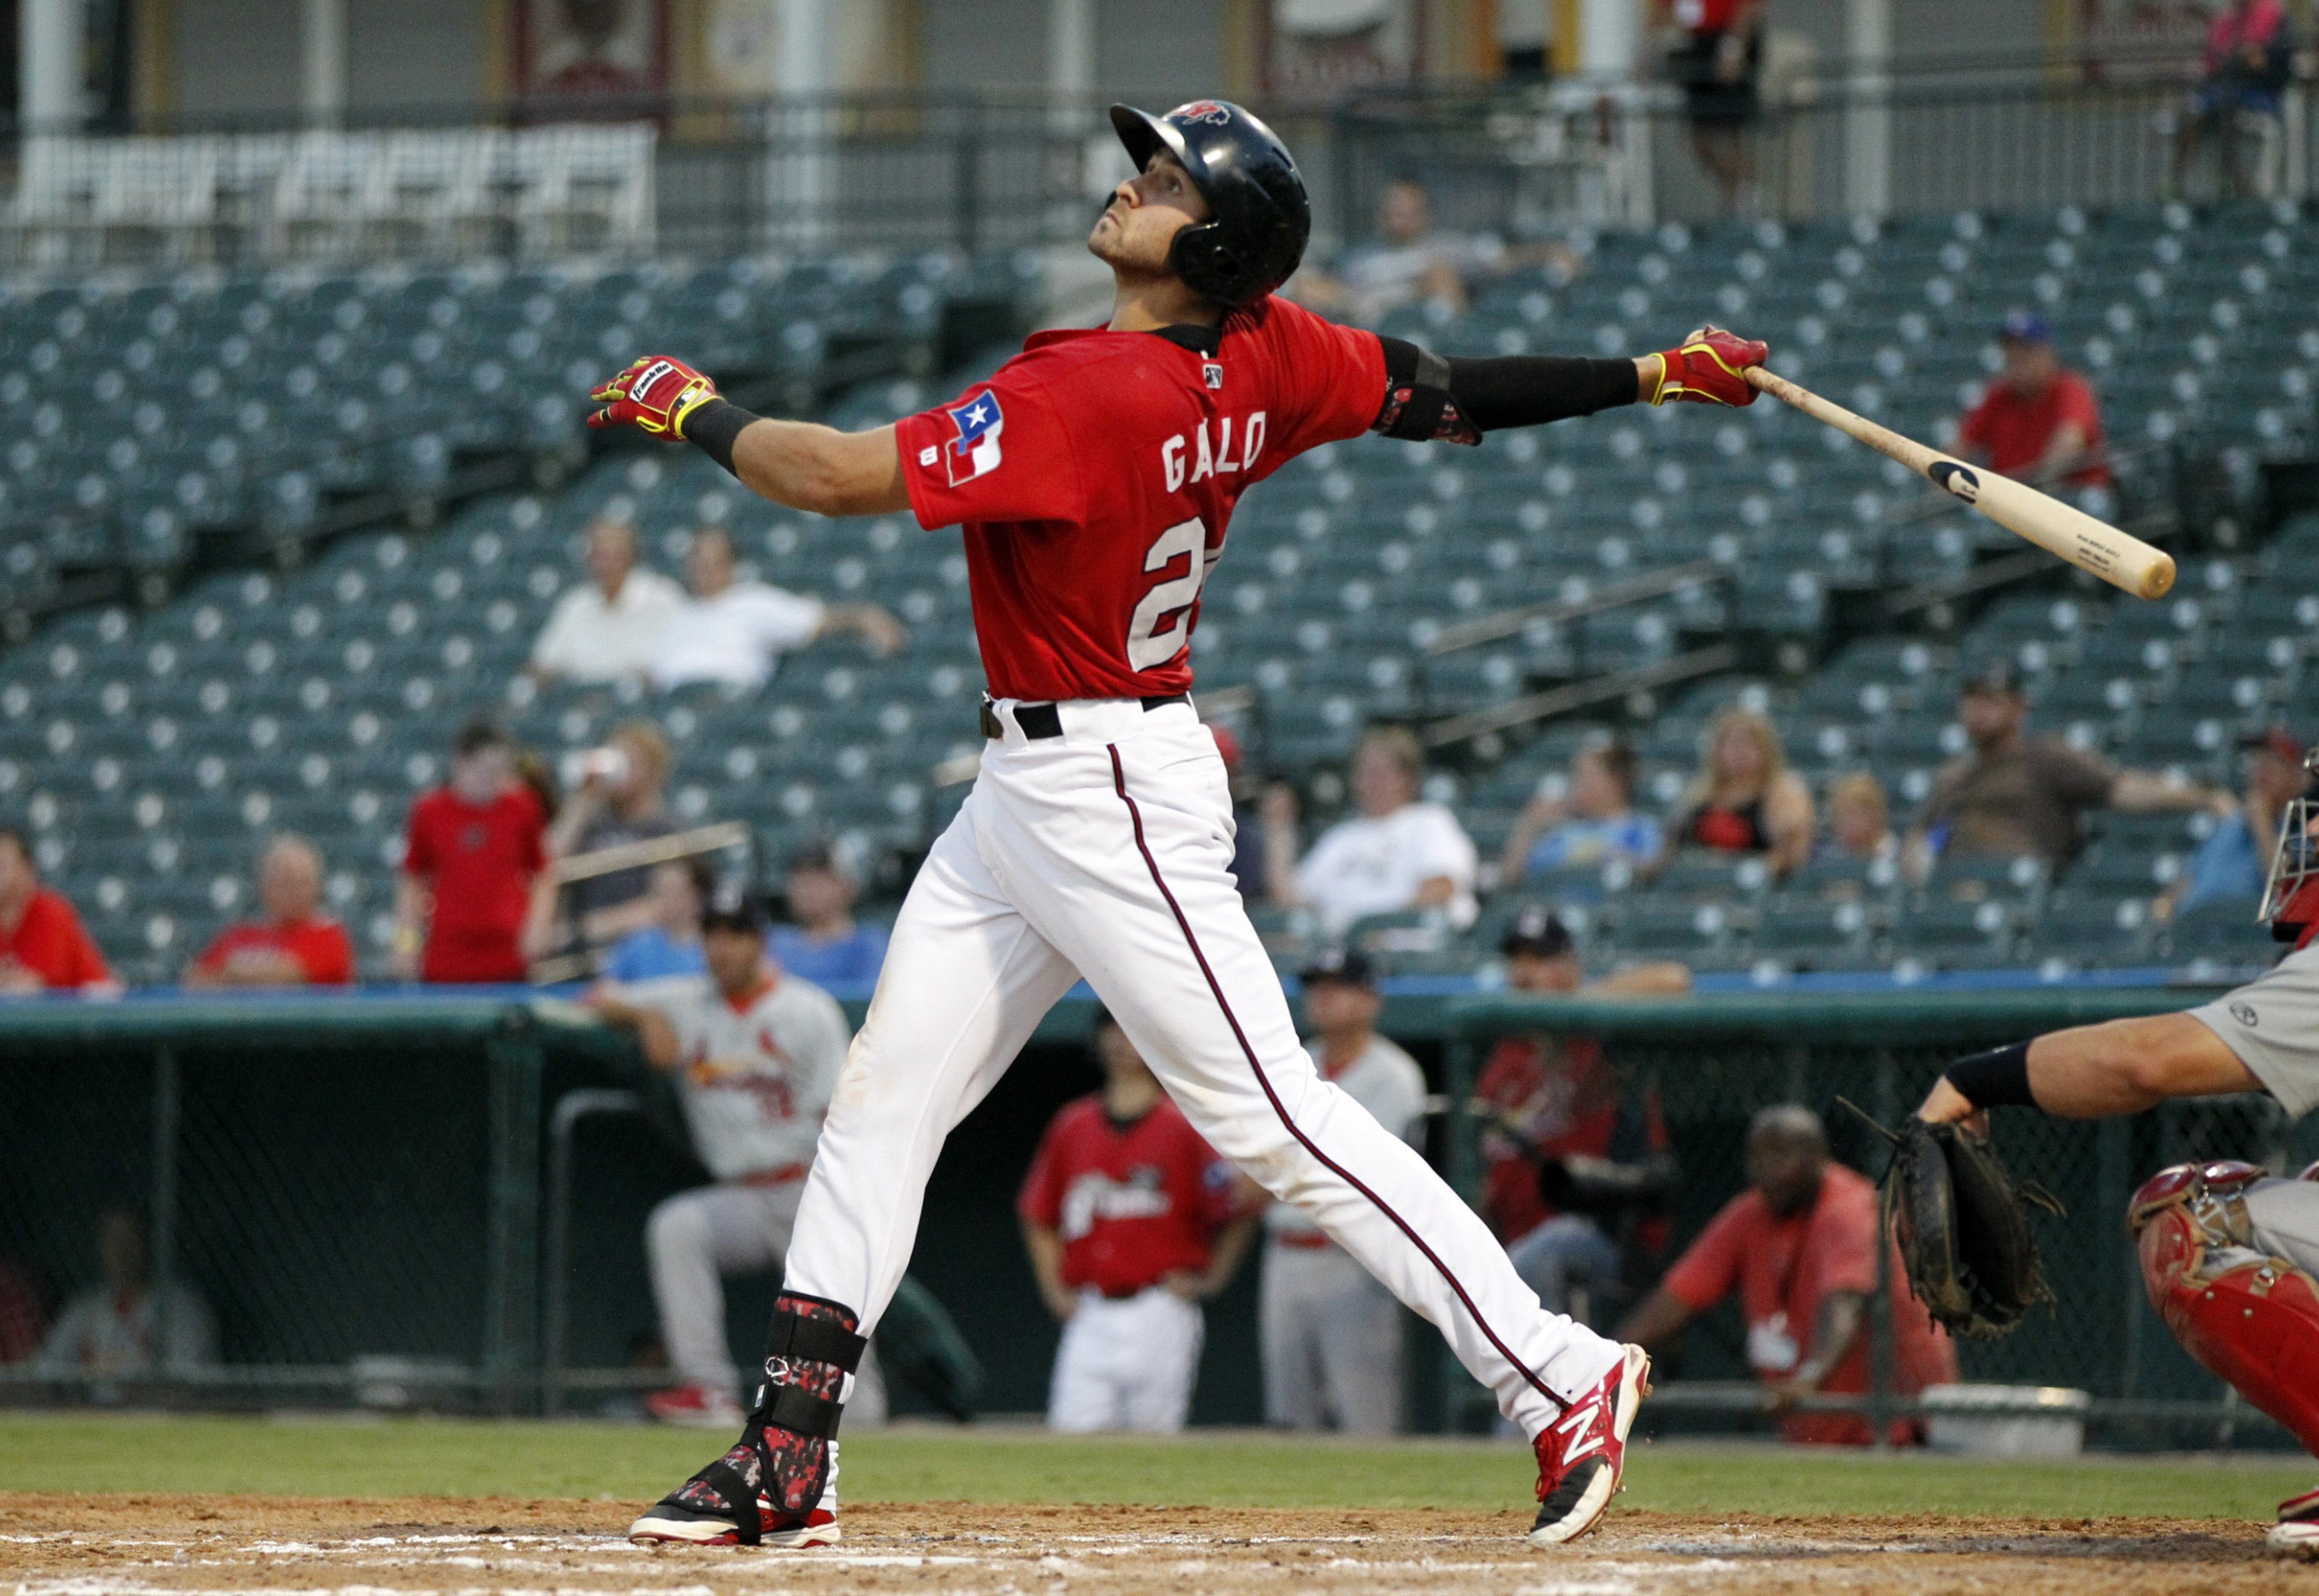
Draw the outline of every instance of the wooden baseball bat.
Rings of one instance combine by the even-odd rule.
[[[2143,600],[2155,600],[2168,593],[2176,579],[2175,561],[2165,552],[2045,493],[1984,468],[1970,465],[1871,421],[1761,366],[1749,366],[1743,373],[1749,384],[1898,461],[2026,540]]]

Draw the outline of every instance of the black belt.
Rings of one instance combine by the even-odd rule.
[[[1055,738],[1063,735],[1058,707],[1055,703],[1018,703],[1014,712],[1014,719],[1026,739],[1040,740]],[[987,698],[980,706],[980,728],[986,738],[1002,738],[1006,729],[991,701]],[[1180,692],[1169,695],[1144,696],[1138,700],[1146,712],[1174,705],[1189,703],[1188,693]]]

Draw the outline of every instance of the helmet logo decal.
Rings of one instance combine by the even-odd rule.
[[[1198,123],[1221,126],[1230,122],[1232,111],[1227,107],[1209,99],[1187,103],[1169,114],[1169,120],[1190,123]]]

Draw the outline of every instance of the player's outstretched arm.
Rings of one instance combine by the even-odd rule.
[[[851,434],[821,425],[761,418],[723,399],[708,375],[672,356],[643,356],[591,395],[601,406],[588,418],[591,428],[631,426],[650,435],[694,444],[761,496],[789,507],[833,517],[887,513],[909,508],[892,426]]]
[[[2186,1013],[2121,1020],[2054,1032],[2021,1043],[1968,1056],[1951,1064],[1917,1112],[1929,1123],[1967,1123],[1991,1106],[2032,1105],[2061,1118],[2099,1118],[2134,1114],[2170,1099],[2264,1090],[2259,1079],[2212,1029]]]
[[[1528,356],[1445,358],[1399,338],[1383,338],[1388,392],[1372,430],[1397,439],[1476,444],[1487,431],[1540,425],[1632,403],[1705,402],[1742,408],[1753,402],[1756,392],[1744,378],[1745,367],[1765,361],[1768,346],[1710,326],[1696,329],[1674,348],[1640,357],[1600,359]]]

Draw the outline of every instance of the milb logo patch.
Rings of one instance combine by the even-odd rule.
[[[1004,415],[995,394],[986,391],[964,405],[945,412],[958,431],[946,450],[949,485],[957,487],[989,473],[1001,464]]]

